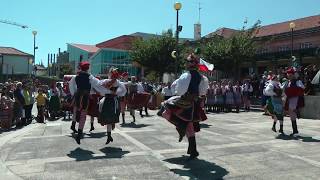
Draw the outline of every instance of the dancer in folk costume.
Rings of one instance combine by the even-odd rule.
[[[232,111],[232,107],[233,107],[235,103],[234,100],[234,95],[232,83],[233,82],[229,81],[227,86],[225,86],[225,99],[226,99],[225,101],[227,112],[231,112]]]
[[[100,85],[100,81],[92,75],[88,73],[89,67],[90,67],[90,63],[86,61],[79,63],[79,66],[80,70],[77,75],[72,77],[69,83],[69,86],[70,92],[73,97],[74,108],[73,111],[73,119],[71,127],[71,130],[76,133],[77,132],[76,141],[79,145],[80,143],[80,139],[82,138],[83,130],[85,124],[88,106],[89,106],[89,97],[91,89],[92,87],[100,93],[104,91],[104,88]],[[78,131],[75,128],[76,122],[79,122]]]
[[[133,118],[133,122],[135,122],[135,110],[138,109],[142,109],[148,101],[150,96],[150,94],[144,92],[143,86],[139,83],[137,81],[135,76],[131,76],[131,81],[127,83],[128,91],[127,101],[128,103],[127,105],[130,112],[130,114]]]
[[[282,92],[281,85],[277,76],[273,75],[272,75],[267,86],[264,91],[265,95],[271,97],[268,101],[267,99],[267,110],[271,115],[274,121],[273,123],[272,130],[272,131],[277,132],[276,129],[276,124],[278,120],[280,124],[280,128],[279,133],[283,134],[283,125],[284,115],[282,97]]]
[[[292,124],[293,133],[289,135],[293,136],[299,133],[296,120],[297,120],[297,116],[299,113],[299,109],[303,107],[304,105],[304,98],[303,100],[304,92],[304,87],[303,83],[299,80],[297,79],[297,75],[294,69],[295,68],[289,68],[287,71],[287,76],[289,80],[284,86],[284,90],[287,97],[285,107],[285,109],[289,111],[289,114]]]
[[[90,130],[89,129],[90,133],[92,131],[95,129],[94,126],[94,120],[95,116],[97,119],[99,116],[99,106],[98,106],[100,99],[100,95],[93,87],[92,89],[89,97],[89,101],[88,114],[90,117],[90,125],[91,123]],[[97,79],[99,79],[98,77]]]
[[[201,75],[198,71],[199,59],[196,55],[190,54],[187,59],[187,63],[186,65],[188,72],[184,73],[180,77],[176,82],[175,89],[175,96],[164,102],[162,107],[157,114],[165,118],[171,123],[176,126],[176,130],[178,131],[179,135],[179,142],[181,142],[184,136],[187,135],[189,144],[187,153],[190,154],[189,159],[194,159],[199,155],[196,144],[195,133],[200,131],[200,126],[199,122],[207,119],[201,98],[206,95],[208,87],[208,80],[205,76]]]
[[[108,144],[113,141],[113,139],[111,135],[111,131],[115,128],[115,123],[119,123],[120,109],[119,97],[117,97],[121,94],[125,94],[126,90],[125,85],[118,80],[120,76],[117,69],[115,68],[111,68],[109,72],[110,79],[108,79],[102,80],[100,84],[105,88],[103,89],[105,89],[103,93],[105,96],[100,100],[99,107],[99,111],[100,113],[98,121],[102,126],[106,125],[107,127],[107,139],[106,144]]]
[[[234,102],[237,114],[238,112],[239,114],[239,110],[242,105],[242,94],[240,84],[238,80],[235,85],[234,87],[233,85],[234,98]]]
[[[120,109],[122,117],[122,124],[125,124],[125,112],[127,104],[127,91],[123,92],[118,95],[119,97],[120,105]],[[123,72],[125,73],[122,73],[121,78],[121,82],[126,88],[127,90],[128,76],[129,74],[127,72]]]

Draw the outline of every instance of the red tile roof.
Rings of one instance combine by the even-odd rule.
[[[291,30],[289,26],[290,22],[294,22],[296,26],[294,30],[301,30],[313,28],[318,27],[320,27],[320,15],[315,15],[317,16],[312,16],[298,19],[279,23],[263,26],[259,28],[255,37],[261,37],[275,35],[290,32]],[[238,30],[227,28],[220,28],[214,32],[210,33],[204,37],[208,38],[214,35],[218,35],[227,38],[231,37],[232,35],[238,31]]]
[[[12,47],[0,47],[0,54],[6,55],[10,55],[23,56],[34,56],[32,55],[19,50]]]
[[[320,27],[320,15],[315,15],[317,16],[312,16],[294,20],[269,25],[260,27],[257,34],[256,33],[256,37],[260,37],[273,35],[285,33],[291,31],[289,24],[292,22],[294,22],[296,26],[294,30],[301,30],[308,29],[316,27]]]
[[[239,31],[234,29],[228,28],[221,28],[217,30],[214,32],[210,33],[204,37],[209,38],[215,35],[221,36],[225,38],[229,38],[235,33]]]
[[[133,41],[137,39],[138,37],[133,36],[129,35],[124,35],[117,37],[100,43],[95,45],[98,47],[101,48],[110,48],[126,50],[130,50],[132,49],[132,45]]]
[[[73,44],[69,44],[71,45],[78,48],[88,52],[90,53],[94,53],[98,51],[100,49],[94,45],[77,44],[71,43]]]

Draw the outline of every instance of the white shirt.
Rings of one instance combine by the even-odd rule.
[[[162,90],[163,97],[164,96],[172,96],[172,90],[167,87],[164,87]]]
[[[175,82],[176,82],[175,91],[174,89],[174,94],[180,96],[184,95],[187,91],[191,80],[191,74],[189,72],[185,72],[187,73],[183,73]],[[201,81],[199,85],[199,94],[200,96],[205,95],[207,94],[207,90],[209,87],[209,83],[207,77],[203,76],[202,75]]]

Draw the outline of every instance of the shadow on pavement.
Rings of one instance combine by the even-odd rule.
[[[109,158],[121,158],[126,154],[130,152],[128,151],[123,151],[122,148],[114,147],[106,147],[99,150],[104,153],[106,156],[104,157]]]
[[[137,128],[141,128],[146,127],[151,125],[143,124],[136,124],[133,122],[125,124],[123,124],[119,125],[122,127]]]
[[[107,147],[100,149],[101,152],[105,154],[105,156],[93,156],[94,152],[93,152],[89,150],[85,150],[79,147],[67,154],[68,157],[73,158],[77,161],[84,161],[100,159],[111,158],[121,158],[126,154],[130,152],[128,151],[123,151],[122,148],[111,147]]]
[[[90,133],[86,133],[86,135],[89,136],[85,138],[101,138],[106,136],[106,132],[93,133],[92,132]]]
[[[207,124],[203,123],[201,125],[200,123],[200,128],[210,128],[212,125]]]
[[[294,136],[296,137],[284,134],[279,134],[276,138],[276,139],[289,140],[302,140],[304,142],[320,142],[320,140],[318,139],[314,139],[313,137],[309,136]]]
[[[74,149],[76,150],[70,151],[70,154],[67,154],[68,157],[73,158],[77,161],[85,161],[93,159],[94,159],[96,158],[92,155],[95,154],[91,151],[82,149],[83,148],[77,147],[79,148]]]
[[[167,159],[163,160],[165,161],[173,164],[182,165],[184,169],[173,169],[169,170],[181,176],[192,176],[191,179],[195,178],[196,179],[201,179],[205,180],[206,179],[210,180],[215,179],[221,179],[229,173],[226,169],[213,163],[203,160],[199,159],[195,159],[190,161],[187,161],[188,157],[187,156],[184,156],[180,157]]]

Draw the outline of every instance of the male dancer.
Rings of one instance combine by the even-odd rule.
[[[99,92],[103,92],[104,88],[100,85],[100,81],[92,75],[88,73],[89,67],[90,67],[90,63],[86,61],[79,63],[79,66],[80,70],[77,75],[72,77],[69,83],[69,87],[71,95],[74,97],[73,122],[72,120],[71,130],[78,133],[76,137],[76,141],[79,145],[80,144],[80,140],[82,136],[85,123],[86,119],[87,111],[89,103],[89,97],[91,88],[93,88]],[[76,121],[79,122],[78,131],[76,131],[75,127]]]
[[[190,54],[187,59],[186,69],[189,71],[181,75],[179,79],[175,81],[176,85],[175,84],[174,94],[177,95],[164,102],[162,107],[158,114],[164,117],[170,122],[175,125],[177,130],[179,134],[179,142],[181,142],[184,136],[187,135],[189,144],[187,153],[190,154],[189,160],[196,158],[199,154],[196,145],[195,132],[200,131],[200,127],[199,122],[207,119],[206,114],[205,116],[204,107],[200,105],[202,101],[201,97],[205,96],[207,92],[208,86],[208,80],[205,76],[201,75],[198,71],[199,61],[200,60],[195,54]]]
[[[133,118],[133,122],[135,122],[135,109],[140,109],[144,107],[147,102],[149,98],[147,94],[143,94],[144,90],[142,85],[139,83],[137,81],[135,76],[131,76],[131,81],[127,83],[128,91],[128,107],[130,111],[130,114]]]

